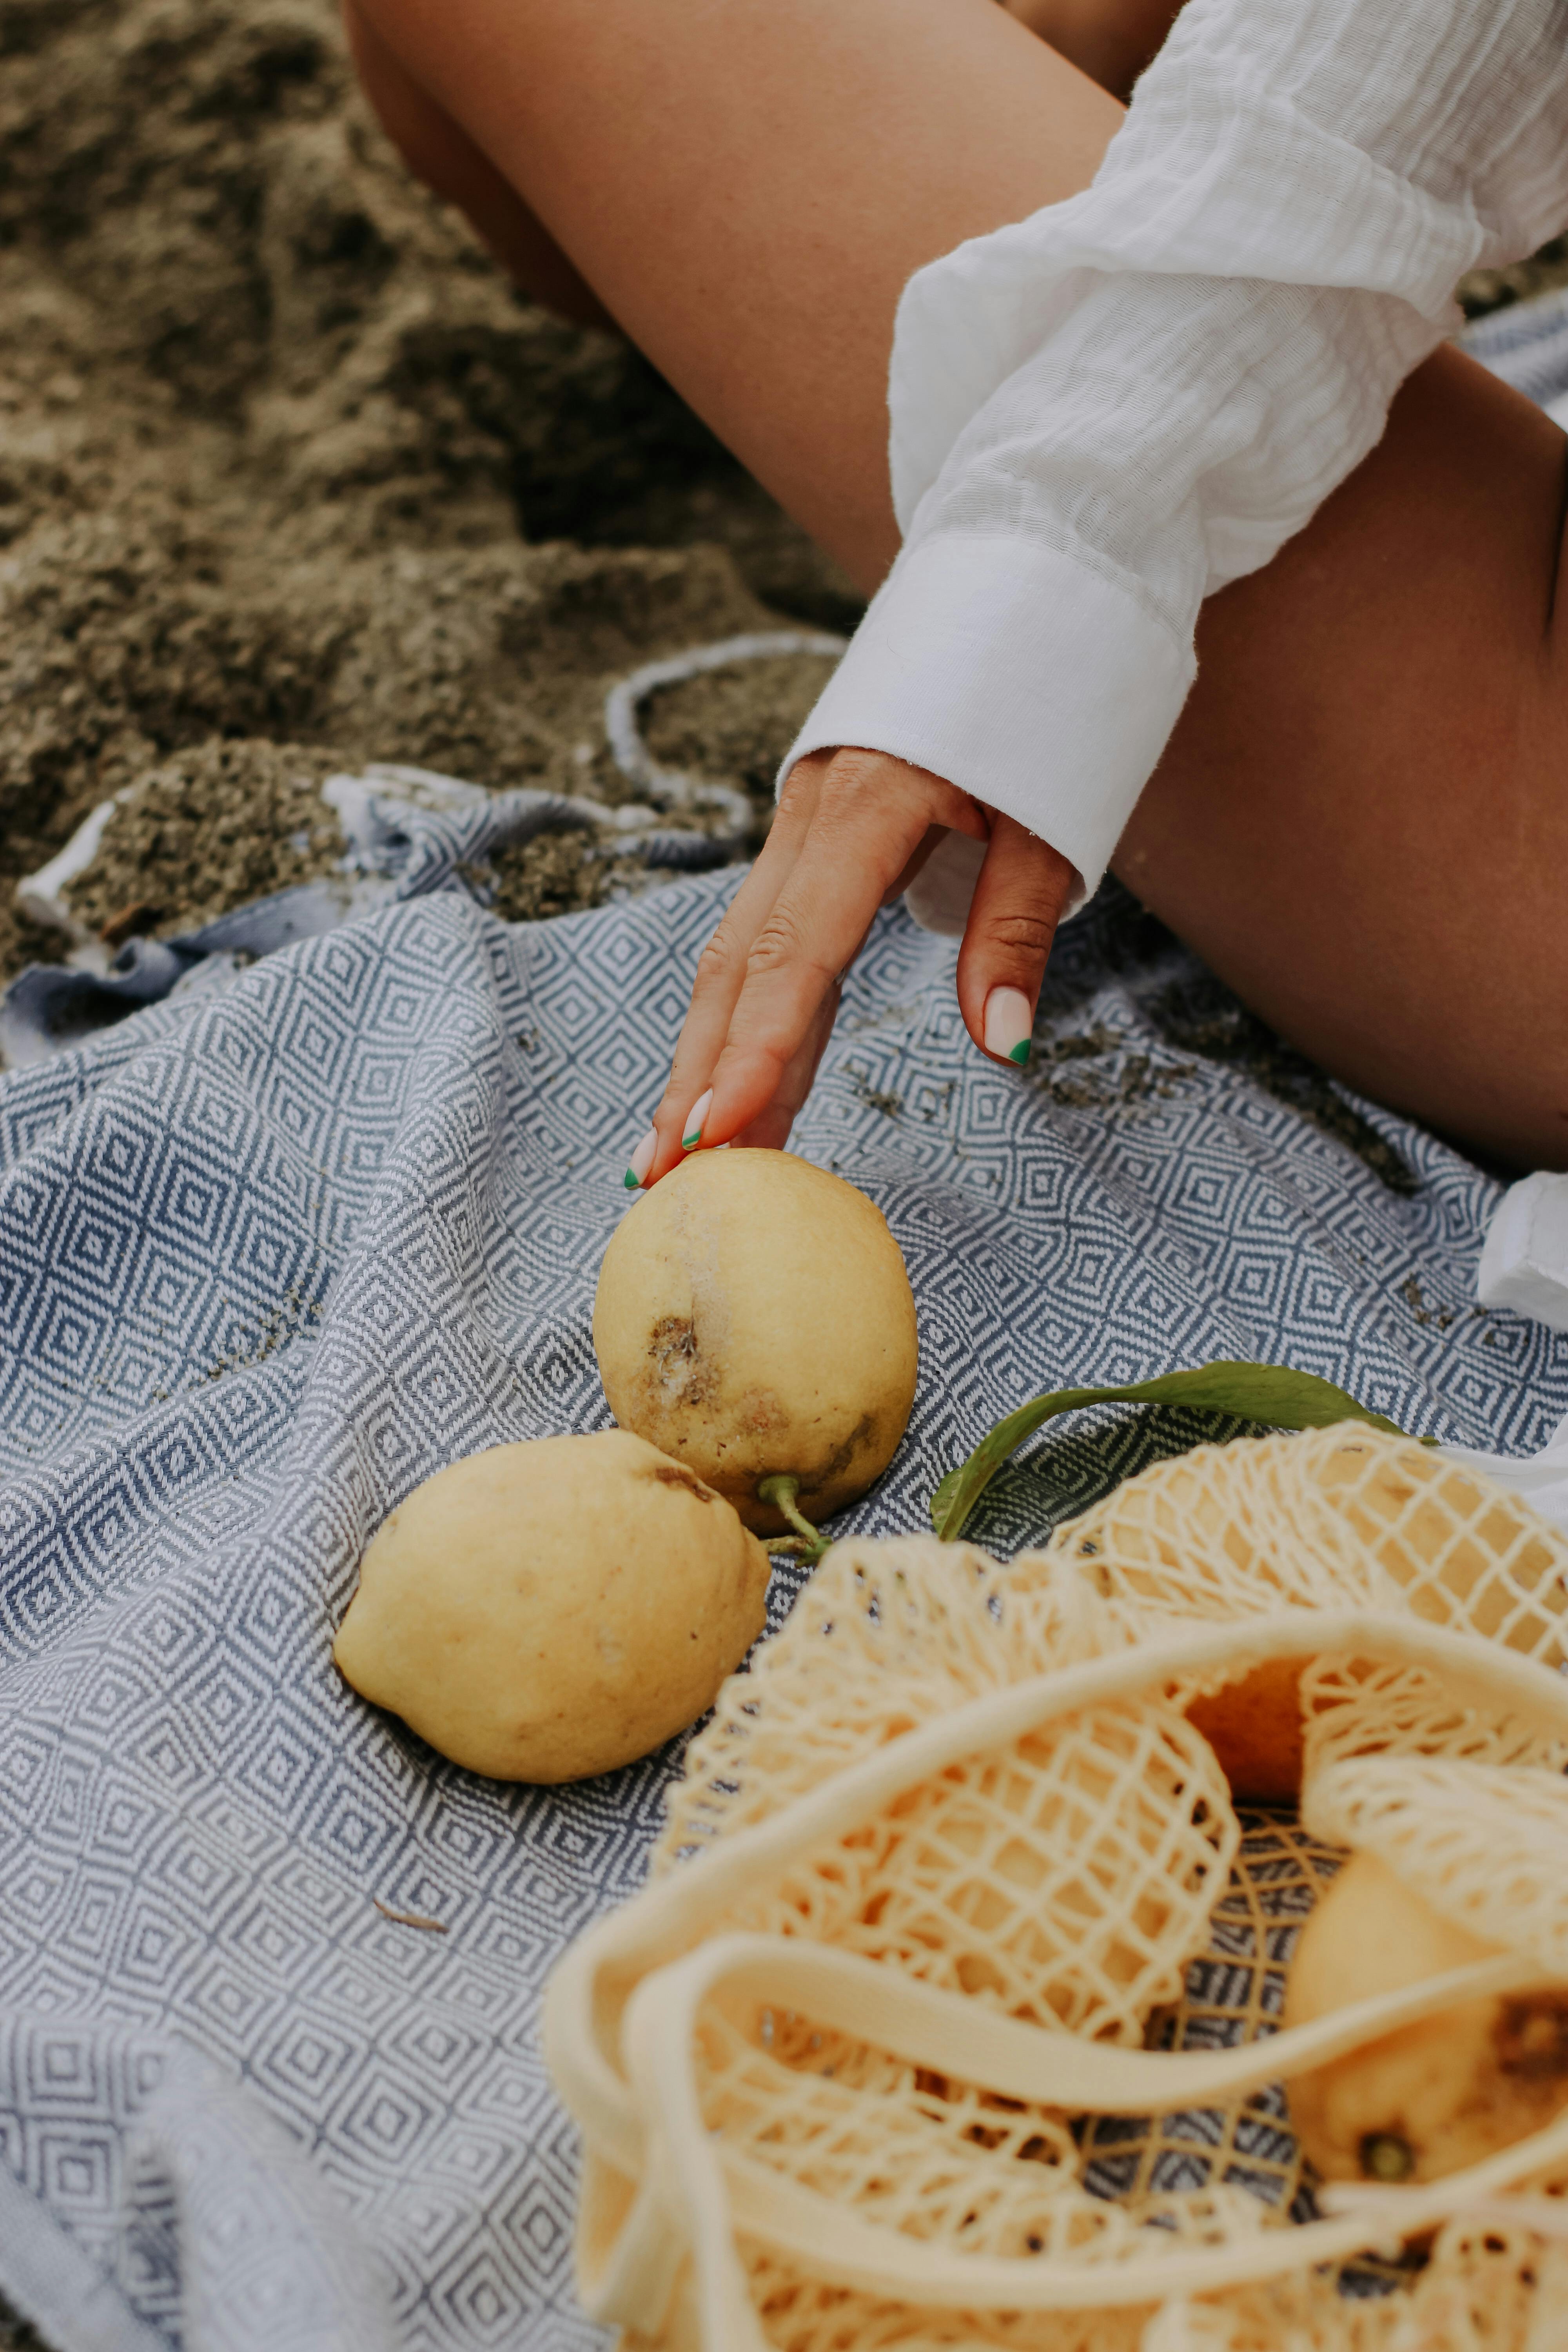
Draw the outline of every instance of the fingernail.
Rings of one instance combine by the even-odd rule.
[[[656,1130],[650,1128],[636,1147],[624,1178],[626,1189],[639,1189],[644,1182],[657,1151],[658,1139]]]
[[[683,1150],[690,1151],[700,1143],[704,1123],[711,1104],[713,1089],[710,1088],[695,1103],[689,1116],[681,1139]]]
[[[1018,988],[996,987],[990,992],[985,1002],[984,1019],[984,1038],[987,1052],[1022,1066],[1030,1055],[1034,1010],[1027,997]]]

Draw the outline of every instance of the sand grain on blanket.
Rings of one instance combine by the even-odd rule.
[[[211,788],[217,821],[196,822],[172,857],[150,846],[159,930],[187,929],[217,908],[313,870],[273,753],[301,772],[386,759],[431,766],[485,784],[626,797],[603,739],[606,686],[649,658],[783,620],[843,629],[859,610],[852,590],[628,345],[555,320],[517,298],[454,215],[416,188],[356,94],[331,1],[63,0],[57,8],[7,11],[0,102],[0,980],[66,946],[16,914],[14,880],[47,863],[94,804],[176,761],[187,801]],[[724,722],[696,764],[769,802],[773,771],[819,688],[823,665],[805,658],[723,688]],[[616,875],[563,845],[537,845],[505,892],[528,915],[593,903]],[[226,779],[256,779],[254,877],[220,822]],[[136,904],[138,885],[121,862],[89,890],[94,929]],[[700,737],[705,688],[661,697],[658,725]]]

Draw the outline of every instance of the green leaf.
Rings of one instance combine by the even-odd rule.
[[[1344,1391],[1316,1376],[1284,1366],[1224,1360],[1124,1386],[1071,1388],[1044,1395],[1002,1420],[962,1465],[945,1475],[932,1496],[931,1513],[934,1531],[942,1540],[956,1540],[991,1479],[1015,1450],[1048,1420],[1064,1412],[1099,1402],[1173,1403],[1279,1428],[1319,1427],[1354,1419],[1395,1434],[1404,1434],[1391,1420],[1364,1407]]]

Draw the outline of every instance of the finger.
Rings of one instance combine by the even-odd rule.
[[[650,1127],[633,1150],[626,1177],[627,1186],[653,1184],[683,1157],[690,1115],[708,1089],[743,982],[750,949],[790,872],[815,811],[818,784],[831,755],[822,754],[797,762],[787,781],[763,847],[699,959],[690,1004],[683,1023],[667,1084]]]
[[[701,1139],[710,1145],[725,1141],[757,1119],[777,1093],[830,990],[853,960],[884,895],[914,854],[931,822],[958,823],[974,805],[940,780],[878,755],[839,754],[822,785],[812,823],[789,875],[751,947],[745,977],[715,1069]]]
[[[784,1149],[795,1120],[811,1090],[835,1024],[843,991],[837,982],[826,995],[810,1032],[784,1073],[773,1098],[761,1114],[731,1139],[739,1146]]]
[[[994,1060],[1021,1064],[1027,1059],[1036,1007],[1057,925],[1076,880],[1075,869],[1060,854],[1009,816],[999,814],[994,820],[990,844],[971,907],[956,971],[960,1011],[972,1039]]]

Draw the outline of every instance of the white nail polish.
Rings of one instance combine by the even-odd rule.
[[[1030,1052],[1033,1023],[1033,1006],[1021,990],[1004,986],[994,988],[986,997],[984,1017],[984,1036],[986,1052],[1022,1066],[1027,1059]]]
[[[638,1189],[644,1183],[657,1151],[658,1139],[656,1130],[650,1128],[639,1141],[633,1152],[623,1181],[626,1189]]]
[[[713,1089],[710,1088],[696,1102],[687,1118],[681,1139],[683,1150],[689,1151],[701,1142],[703,1126],[711,1105]]]

